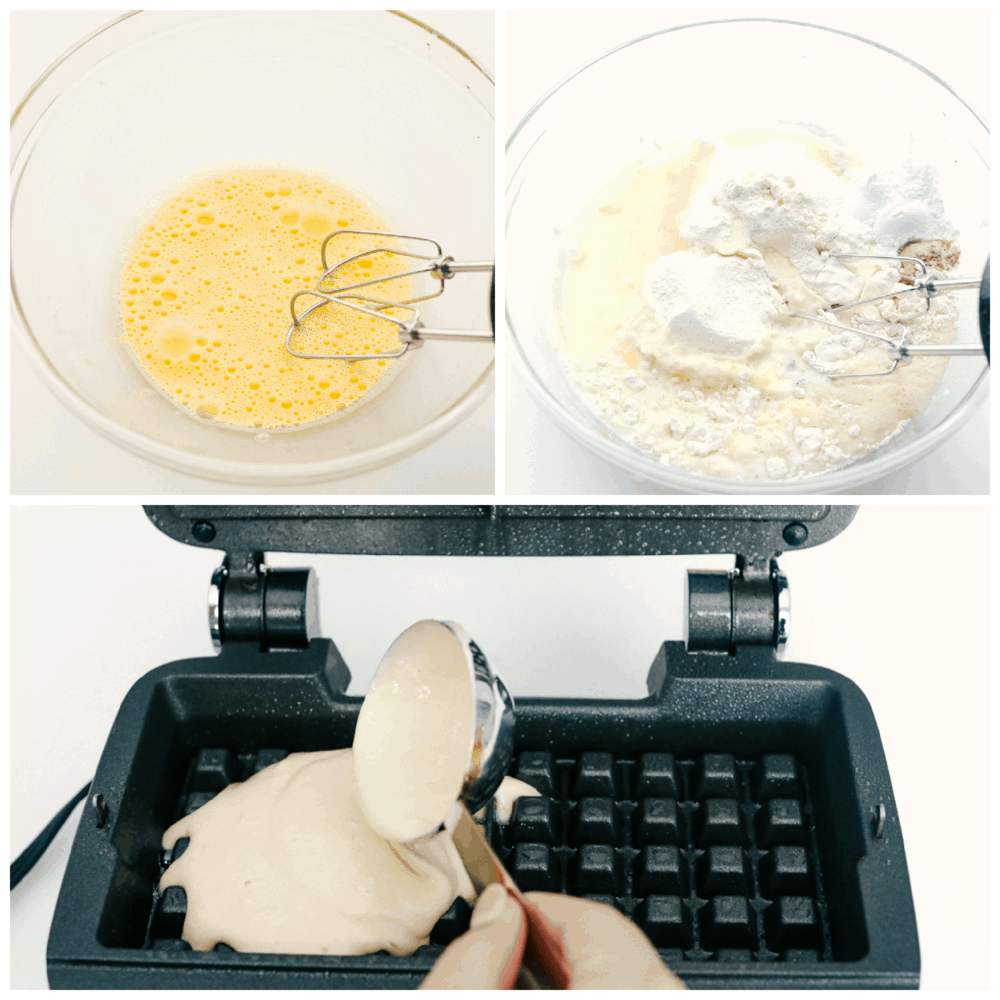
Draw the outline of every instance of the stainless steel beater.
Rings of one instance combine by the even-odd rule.
[[[832,328],[877,340],[885,345],[892,364],[890,368],[881,371],[838,374],[825,373],[831,378],[849,378],[879,376],[892,373],[901,365],[909,364],[914,356],[972,356],[985,355],[989,363],[989,258],[986,264],[982,279],[946,278],[928,271],[923,261],[914,257],[865,254],[831,253],[830,258],[872,259],[914,263],[921,273],[914,278],[912,287],[894,291],[858,302],[833,308],[829,312],[838,313],[867,304],[913,292],[924,295],[928,311],[931,299],[947,291],[975,288],[980,290],[980,332],[983,345],[966,344],[917,345],[911,342],[907,332],[895,340],[869,330],[847,326],[823,318],[802,313],[790,313],[789,316],[823,324]]]
[[[290,302],[292,322],[285,335],[285,349],[295,357],[314,360],[339,360],[354,361],[397,358],[428,340],[464,342],[494,342],[495,332],[433,329],[425,327],[414,304],[441,295],[448,280],[458,273],[493,272],[494,262],[458,262],[443,253],[442,247],[433,239],[394,233],[343,229],[331,232],[323,240],[320,250],[323,271],[314,288],[295,291]],[[399,351],[368,354],[316,354],[295,350],[291,339],[310,315],[334,303],[396,325],[401,346]],[[422,262],[420,266],[396,274],[374,278],[338,287],[335,282],[338,272],[361,260],[379,254],[394,255]],[[332,239],[346,235],[373,236],[434,246],[435,254],[430,254],[381,246],[344,258],[331,266],[327,259],[327,247]],[[389,301],[364,294],[361,290],[374,285],[420,276],[427,275],[439,283],[435,291],[398,302]],[[312,296],[320,300],[300,313],[296,311],[296,302],[303,296]],[[491,285],[490,301],[491,323],[494,315],[494,286]],[[404,317],[386,315],[388,311],[402,312]]]

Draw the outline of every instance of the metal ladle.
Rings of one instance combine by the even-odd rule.
[[[513,757],[513,740],[515,721],[515,711],[513,699],[500,678],[493,672],[478,645],[454,622],[442,622],[464,646],[471,672],[474,706],[473,745],[460,798],[473,815],[489,803],[495,794],[507,773]]]
[[[515,717],[513,700],[502,681],[491,669],[482,651],[460,626],[452,622],[443,621],[435,623],[444,626],[461,647],[468,672],[473,700],[471,718],[470,744],[471,748],[457,802],[474,814],[486,805],[497,791],[512,761]],[[417,836],[428,836],[438,832],[454,810],[450,812],[432,827]],[[392,669],[393,664],[388,655],[379,669]],[[410,748],[410,753],[417,754],[418,750]],[[398,765],[398,759],[393,761],[393,766]]]

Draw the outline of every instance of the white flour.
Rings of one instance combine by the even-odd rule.
[[[863,330],[866,320],[906,321],[914,342],[944,342],[953,339],[958,308],[949,296],[933,299],[931,311],[916,293],[832,316],[824,310],[902,288],[896,264],[830,258],[829,253],[892,253],[910,238],[933,239],[951,236],[929,167],[893,176],[853,165],[845,152],[827,149],[825,158],[799,140],[778,137],[744,149],[716,143],[702,182],[675,211],[676,248],[647,265],[641,287],[643,300],[628,311],[601,357],[564,352],[565,366],[588,405],[628,442],[670,464],[714,476],[782,479],[817,473],[862,455],[897,433],[933,394],[947,361],[923,358],[885,378],[829,379],[830,374],[888,369],[887,352],[871,338],[785,318],[789,312],[819,313]],[[627,203],[631,186],[637,199],[650,197],[637,180],[620,180],[606,204]],[[573,250],[579,259],[590,251],[585,232]],[[875,332],[893,337],[903,330],[875,326]]]
[[[644,297],[659,321],[655,337],[639,344],[646,353],[656,355],[664,337],[672,337],[691,348],[723,354],[738,354],[760,342],[778,317],[782,302],[764,271],[762,257],[748,260],[740,257],[702,256],[686,251],[677,251],[660,258],[647,269],[643,286]]]

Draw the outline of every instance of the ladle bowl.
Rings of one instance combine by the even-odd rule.
[[[497,791],[513,759],[515,713],[513,700],[500,678],[494,673],[479,646],[454,622],[428,620],[416,623],[399,636],[381,662],[362,707],[354,739],[355,779],[362,810],[374,829],[389,840],[411,840],[437,833],[452,816],[458,802],[473,814],[485,806]],[[452,702],[448,693],[469,691],[469,702],[461,694]],[[443,702],[445,711],[433,704]]]

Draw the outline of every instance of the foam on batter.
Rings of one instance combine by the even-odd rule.
[[[355,362],[296,359],[285,350],[284,337],[290,323],[289,300],[295,291],[312,287],[322,270],[319,250],[323,238],[336,228],[392,232],[393,227],[362,196],[323,176],[292,168],[266,169],[244,167],[209,173],[178,183],[142,215],[123,250],[119,294],[123,339],[145,376],[170,400],[195,416],[246,429],[288,429],[341,416],[385,386],[396,362],[379,359]],[[317,311],[296,339],[296,347],[310,353],[389,353],[401,347],[395,326],[338,305]],[[337,281],[341,284],[400,273],[400,259],[381,255],[357,261]],[[381,244],[377,237],[343,236],[330,246],[330,263]],[[374,284],[366,293],[391,301],[401,301],[411,289],[407,281]],[[300,312],[316,300],[301,299]]]

